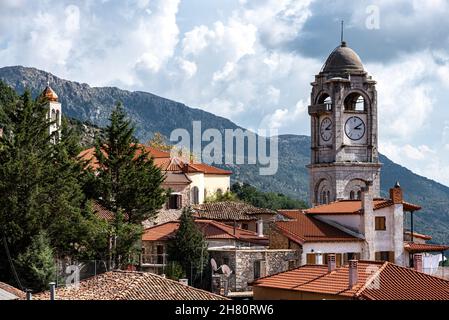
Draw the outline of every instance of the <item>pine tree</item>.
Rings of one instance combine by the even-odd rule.
[[[179,228],[174,238],[170,242],[168,246],[168,254],[169,260],[179,263],[182,267],[187,277],[191,279],[192,285],[199,279],[201,274],[208,263],[208,258],[207,243],[203,234],[196,225],[191,208],[188,207],[183,209],[180,219],[180,223]]]
[[[50,241],[46,233],[42,231],[32,239],[31,243],[24,252],[19,255],[16,261],[18,267],[21,272],[22,285],[28,288],[34,288],[37,292],[48,287],[48,283],[51,282],[56,281],[57,275],[56,262],[54,259],[54,255],[53,250],[50,244]]]
[[[65,125],[63,126],[61,142],[55,145],[51,143],[52,138],[49,133],[49,122],[47,118],[48,107],[45,100],[33,100],[28,91],[21,97],[13,96],[0,83],[0,94],[5,91],[6,95],[0,98],[0,112],[3,129],[3,135],[0,139],[0,190],[0,235],[3,239],[3,245],[0,251],[0,278],[5,281],[12,278],[13,261],[23,261],[33,260],[33,251],[28,248],[45,233],[52,251],[45,251],[47,255],[54,255],[53,259],[69,256],[74,259],[93,254],[99,249],[92,247],[90,240],[102,237],[101,228],[97,227],[97,221],[87,206],[82,187],[82,167],[76,159],[77,150],[76,141]],[[37,273],[27,273],[25,266],[21,264],[22,276],[33,275],[34,279],[29,278],[27,282],[32,288],[39,288],[41,283]],[[4,252],[9,248],[11,260]],[[34,252],[38,260],[40,252]]]

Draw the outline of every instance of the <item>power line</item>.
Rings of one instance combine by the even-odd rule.
[[[24,288],[21,283],[16,270],[12,259],[10,253],[6,237],[4,231],[3,234],[3,241],[4,245],[8,260],[10,264],[11,268],[12,271],[16,281],[22,291],[24,291]]]

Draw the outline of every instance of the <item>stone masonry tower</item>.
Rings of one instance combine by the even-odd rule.
[[[309,107],[309,114],[311,118],[311,163],[308,167],[310,174],[310,201],[313,206],[327,203],[340,199],[361,199],[361,189],[369,185],[374,197],[380,197],[380,167],[378,152],[377,93],[375,87],[376,82],[365,71],[359,56],[343,42],[329,56],[320,73],[315,76],[315,80],[312,84],[311,103]]]

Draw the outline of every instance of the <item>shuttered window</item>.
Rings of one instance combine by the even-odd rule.
[[[316,264],[316,254],[307,254],[307,264]]]
[[[395,257],[394,252],[390,251],[383,251],[381,252],[376,252],[375,255],[375,260],[378,261],[388,261],[394,263],[395,261]]]
[[[386,218],[384,217],[375,217],[375,230],[379,231],[383,231],[386,230]]]
[[[167,209],[181,209],[182,207],[182,196],[179,194],[171,194],[169,197],[167,204]]]

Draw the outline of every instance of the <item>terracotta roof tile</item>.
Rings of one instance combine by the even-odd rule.
[[[96,216],[109,222],[114,220],[115,216],[115,214],[111,211],[106,208],[101,204],[97,201],[93,201],[93,209]],[[129,215],[125,213],[125,219],[128,219]]]
[[[201,232],[205,235],[206,239],[233,239],[246,242],[256,243],[262,245],[268,244],[268,240],[267,237],[260,237],[254,232],[247,230],[236,228],[234,234],[234,227],[217,221],[197,219],[195,222]],[[142,236],[142,241],[165,241],[174,237],[179,227],[179,221],[172,221],[148,228],[144,232]]]
[[[362,200],[339,200],[328,204],[320,205],[313,208],[307,209],[303,211],[307,214],[328,215],[339,215],[343,214],[347,215],[358,214],[362,214]],[[393,202],[389,199],[374,199],[374,210],[378,210],[384,208],[392,206]],[[421,207],[407,202],[403,202],[404,210],[407,211],[416,211],[421,209]]]
[[[186,162],[179,158],[171,158],[169,152],[161,151],[145,145],[139,144],[138,146],[146,151],[153,158],[154,164],[164,171],[192,173],[197,172],[213,175],[231,175],[232,171],[225,170],[209,165],[201,163]],[[95,156],[95,148],[93,147],[82,151],[78,156],[80,160],[88,162],[88,166],[93,169],[98,169],[99,165],[98,161]],[[135,155],[140,155],[141,153],[139,148]],[[105,156],[107,154],[103,152]]]
[[[291,240],[300,244],[307,242],[316,242],[339,241],[362,241],[362,240],[314,218],[306,215],[300,211],[286,211],[280,210],[280,213],[289,217],[292,221],[279,221],[275,222],[276,228]]]
[[[337,268],[329,274],[327,265],[306,265],[293,270],[259,279],[253,282],[252,286],[275,288],[295,291],[344,296],[349,298],[379,300],[449,300],[449,281],[387,262],[358,261],[358,281],[354,287],[349,288],[349,269],[348,265]]]
[[[432,238],[432,236],[428,235],[421,234],[416,232],[413,232],[413,237],[416,238],[422,239],[425,240],[431,240]],[[406,231],[405,234],[407,234],[410,238],[411,236],[411,231]]]
[[[205,219],[230,221],[235,220],[241,221],[242,220],[258,220],[258,215],[267,215],[274,216],[276,215],[276,211],[269,209],[262,208],[258,208],[246,203],[240,202],[235,202],[227,201],[229,202],[224,202],[206,203],[198,205],[194,207],[196,217]]]
[[[409,242],[404,245],[404,249],[410,252],[440,252],[444,251],[449,250],[449,246],[445,245],[429,244],[425,244],[413,243]]]
[[[0,300],[11,300],[24,299],[26,295],[25,292],[22,291],[8,284],[1,282],[0,283]]]
[[[226,298],[203,290],[197,289],[163,277],[150,273],[122,271],[110,271],[82,281],[81,280],[79,289],[62,287],[56,289],[56,300],[226,300]],[[48,291],[34,295],[32,299],[41,300],[49,300],[49,292]]]

